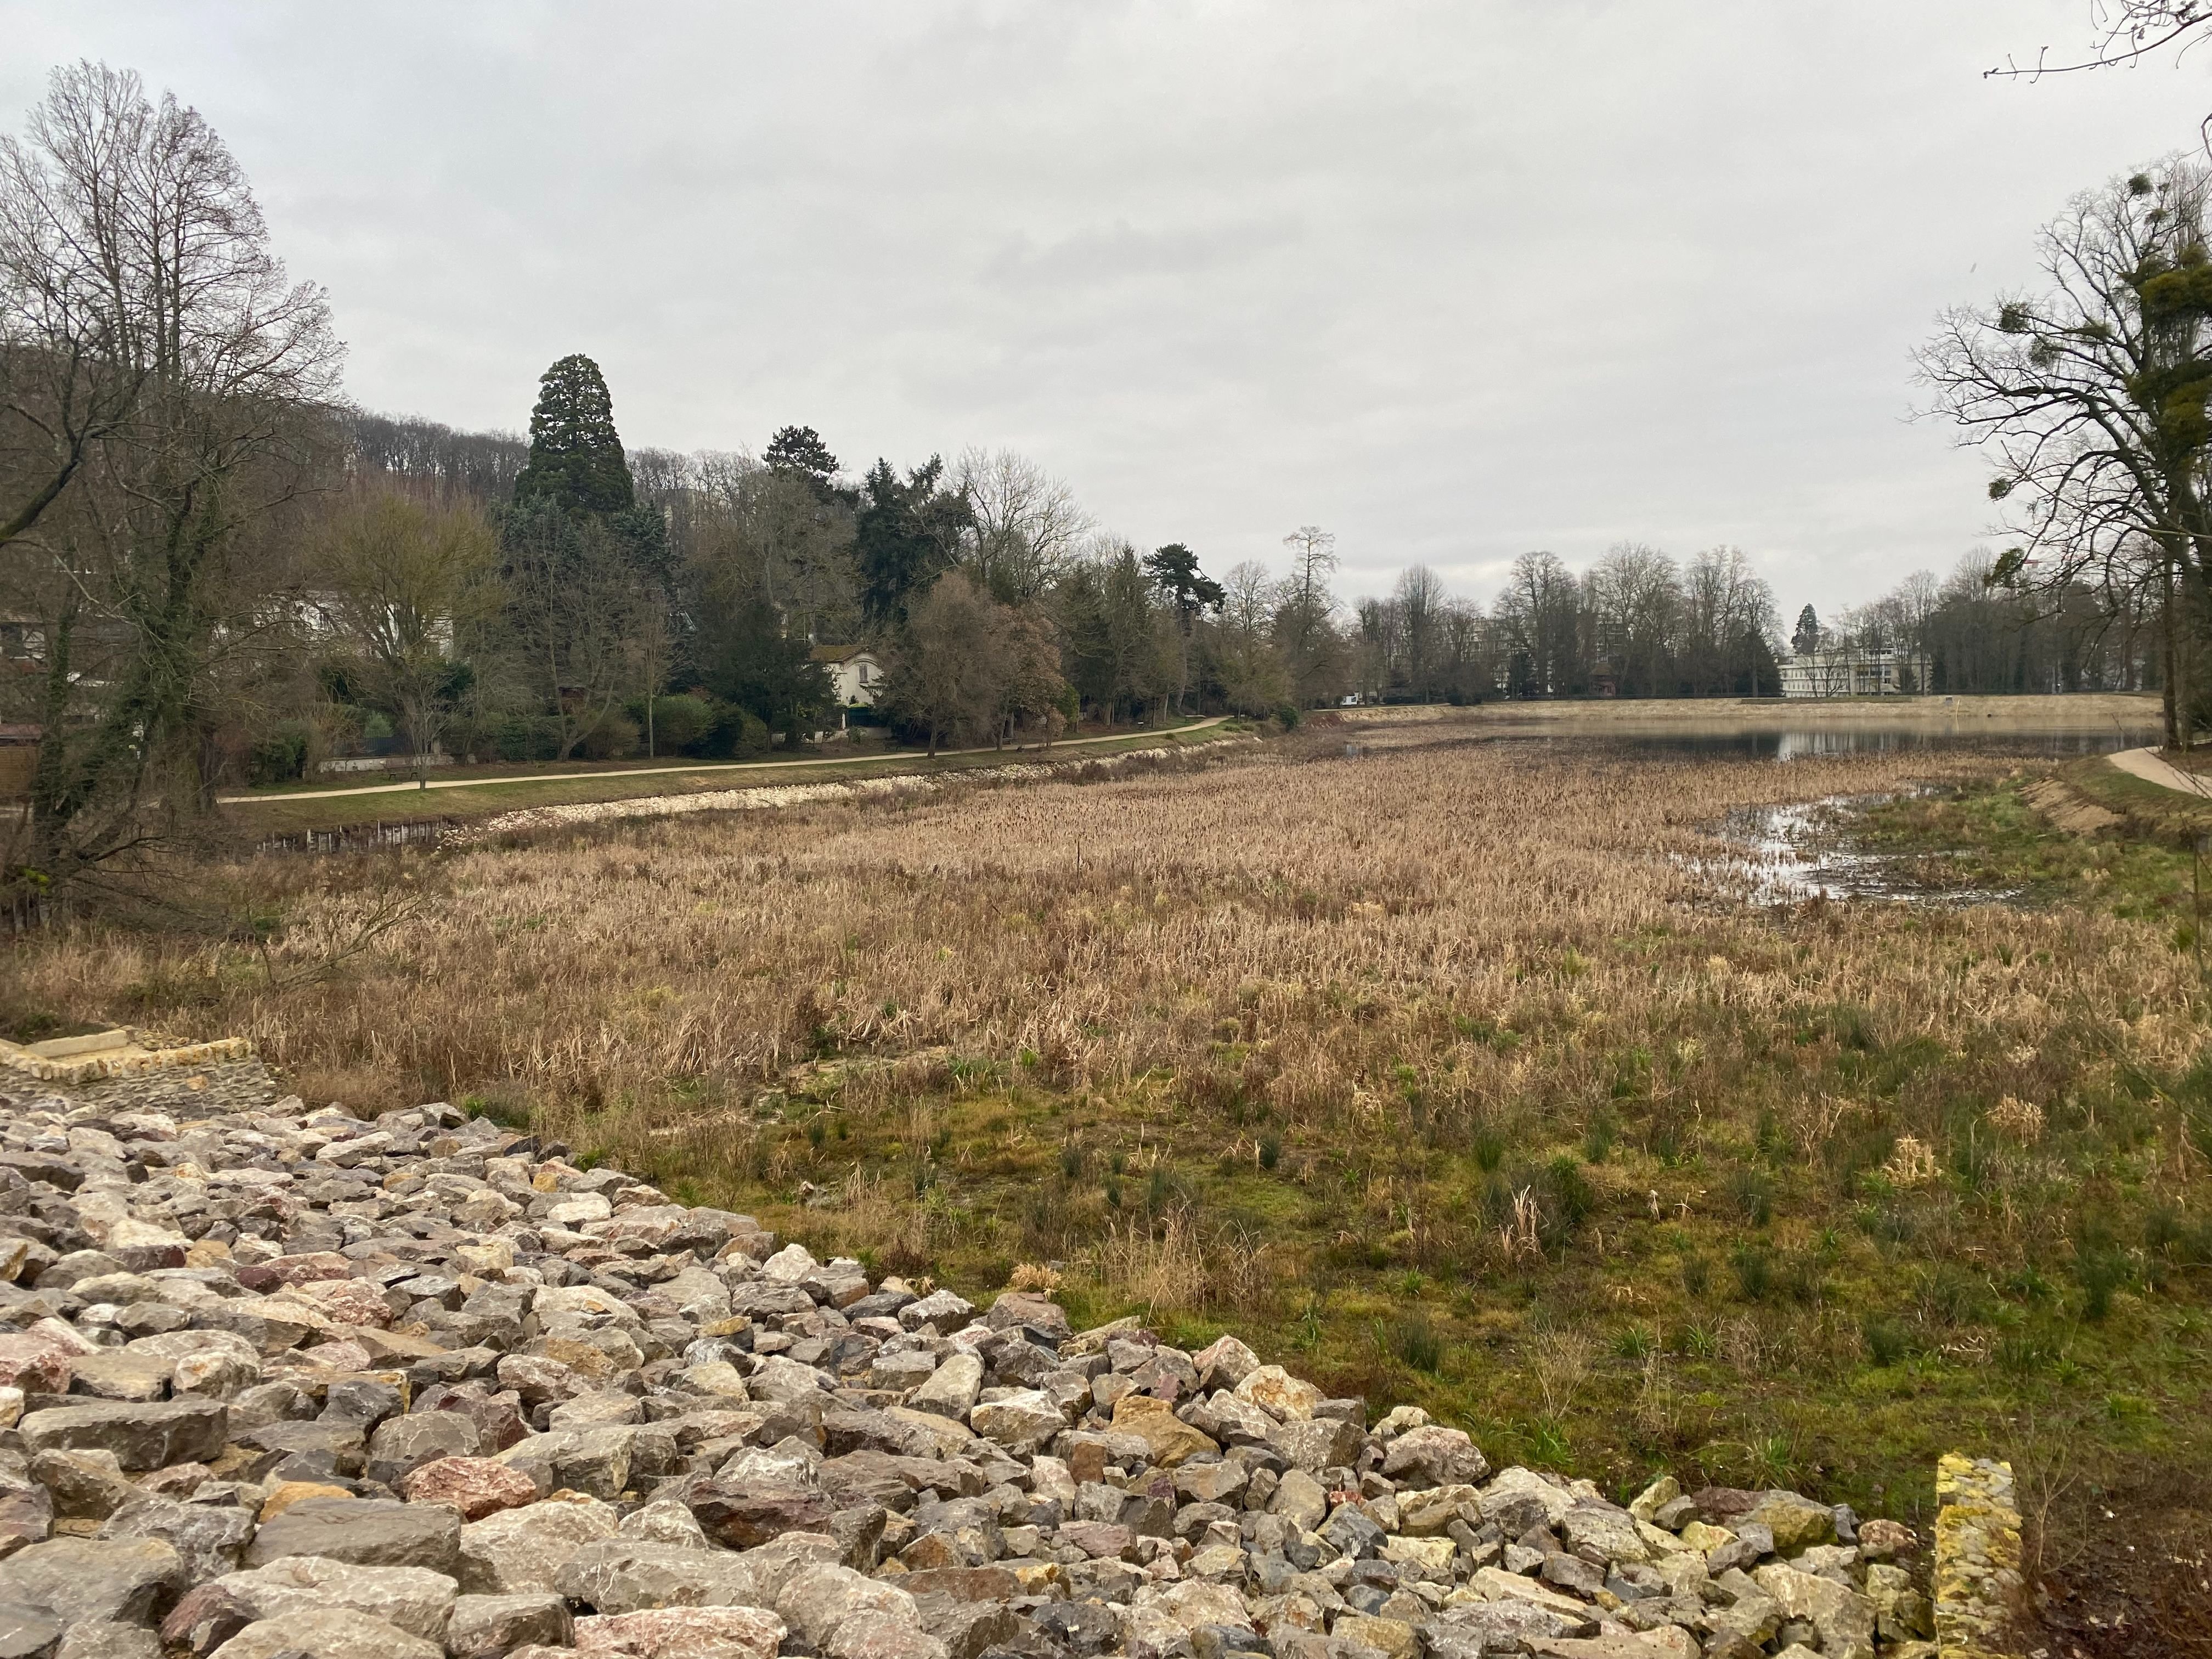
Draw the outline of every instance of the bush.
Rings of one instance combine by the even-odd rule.
[[[1302,717],[1301,712],[1296,705],[1286,702],[1279,705],[1275,711],[1275,719],[1285,732],[1295,730],[1300,723]]]
[[[639,751],[642,737],[639,726],[625,714],[611,713],[599,720],[584,736],[579,747],[586,759],[604,761],[627,757]]]
[[[255,786],[299,781],[304,777],[312,746],[313,730],[303,721],[285,721],[250,744],[246,758],[246,781]]]
[[[1734,1198],[1744,1218],[1755,1225],[1764,1227],[1772,1221],[1773,1184],[1765,1177],[1754,1170],[1744,1169],[1735,1172],[1731,1183]]]
[[[488,729],[489,745],[501,760],[513,763],[552,761],[559,755],[561,736],[558,722],[547,718],[517,715],[506,716]]]
[[[702,744],[701,752],[718,758],[744,758],[767,752],[770,745],[770,734],[766,724],[749,710],[734,704],[720,704],[714,708],[713,726]]]
[[[1471,1137],[1470,1150],[1477,1165],[1485,1174],[1493,1174],[1499,1169],[1507,1148],[1506,1138],[1494,1127],[1486,1124],[1477,1127]]]
[[[694,752],[714,730],[716,712],[706,698],[688,695],[658,696],[650,702],[652,745],[656,754],[667,755]],[[643,727],[648,710],[645,700],[640,700],[629,711],[633,720]]]

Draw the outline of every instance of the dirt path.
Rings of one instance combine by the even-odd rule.
[[[2130,775],[2166,788],[2212,800],[2212,780],[2189,773],[2170,764],[2155,748],[2142,748],[2116,752],[2107,757],[2112,764]]]
[[[729,763],[704,763],[605,772],[514,775],[406,782],[322,790],[219,796],[219,805],[248,805],[361,797],[369,795],[534,783],[590,781],[595,778],[622,780],[644,776],[757,769],[790,771],[900,760],[901,755],[882,753],[799,761],[774,760]],[[1228,716],[1215,716],[1156,733],[1125,732],[1060,741],[1048,746],[1054,751],[1105,743],[1127,743],[1135,737],[1179,738],[1220,726]],[[936,759],[1001,752],[1011,757],[1045,752],[1042,745],[999,750],[985,748],[939,750]],[[925,764],[929,757],[917,754],[905,757]]]

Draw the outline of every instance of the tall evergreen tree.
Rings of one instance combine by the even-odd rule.
[[[831,492],[839,462],[814,428],[787,425],[776,432],[769,443],[763,459],[769,470],[804,477],[825,500]]]
[[[549,499],[568,511],[611,514],[632,506],[635,488],[612,416],[611,397],[599,366],[586,355],[573,354],[553,363],[542,378],[540,392],[531,418],[530,459],[514,483],[518,504]]]
[[[1194,622],[1204,611],[1220,611],[1227,598],[1222,585],[1202,574],[1194,553],[1185,545],[1177,542],[1160,547],[1143,560],[1143,567],[1152,583],[1171,602],[1179,624],[1177,706],[1180,710],[1187,702],[1189,675],[1190,640]]]
[[[864,479],[862,503],[856,519],[854,551],[860,571],[863,608],[869,621],[881,628],[902,625],[908,601],[952,563],[959,532],[970,516],[960,494],[939,489],[944,464],[934,455],[923,466],[911,470],[903,481],[887,460],[879,459]]]
[[[1808,603],[1802,610],[1792,635],[1791,642],[1794,650],[1800,654],[1811,653],[1819,647],[1822,636],[1822,631],[1814,607]]]

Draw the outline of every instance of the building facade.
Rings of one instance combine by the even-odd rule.
[[[830,675],[835,701],[842,708],[875,706],[885,675],[882,665],[871,651],[862,646],[817,646],[811,652],[811,659],[825,665]]]
[[[1923,652],[1844,647],[1788,653],[1778,659],[1781,692],[1785,698],[1808,699],[1923,693],[1929,690],[1929,656]]]

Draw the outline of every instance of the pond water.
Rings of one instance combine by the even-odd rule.
[[[1494,736],[1509,741],[1599,741],[1634,752],[1656,756],[1747,757],[1785,763],[1802,758],[1855,754],[1924,751],[1971,752],[2053,758],[2112,752],[2156,744],[2160,735],[2155,726],[2114,726],[2053,729],[2002,729],[1988,723],[1952,726],[1821,726],[1721,732],[1675,729],[1498,732]]]
[[[1717,832],[1733,850],[1721,859],[1683,860],[1686,867],[1728,888],[1747,883],[1748,902],[1759,905],[1792,905],[1815,899],[1954,904],[1998,902],[2016,895],[1996,890],[1927,884],[1923,856],[1869,851],[1854,845],[1850,834],[1853,822],[1867,811],[1899,798],[1894,792],[1861,795],[1834,795],[1811,802],[1742,809],[1728,816]]]

